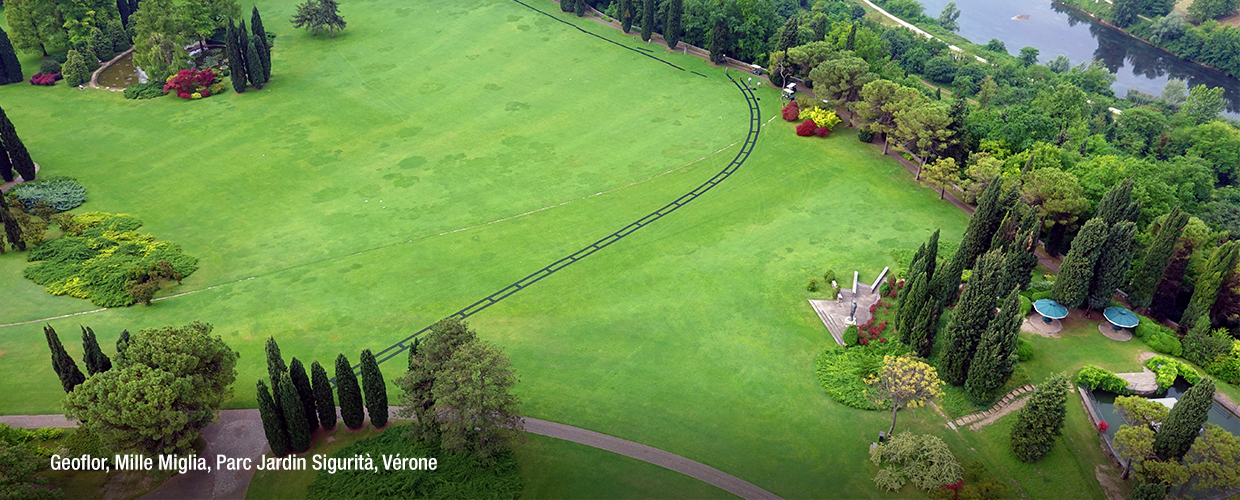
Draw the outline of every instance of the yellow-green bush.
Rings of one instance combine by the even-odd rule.
[[[842,121],[835,112],[815,107],[801,109],[798,119],[802,120],[809,119],[814,121],[817,127],[824,127],[831,129]]]

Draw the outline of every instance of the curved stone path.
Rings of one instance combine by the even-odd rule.
[[[717,487],[747,500],[780,500],[781,498],[759,487],[707,465],[649,446],[581,428],[534,418],[525,418],[523,423],[526,432],[564,440],[612,452],[681,473]],[[213,468],[216,454],[237,458],[251,458],[257,460],[268,452],[258,410],[246,409],[242,410],[220,410],[220,420],[204,429],[202,435],[207,444],[202,453]],[[196,471],[176,475],[142,497],[146,500],[177,499],[244,499],[255,470],[244,471]],[[77,423],[60,414],[41,415],[0,416],[0,422],[22,428],[56,427],[61,428],[76,427]],[[398,408],[394,407],[389,410],[394,416]]]
[[[1020,408],[1024,403],[1023,395],[1030,392],[1034,389],[1034,385],[1028,384],[1010,392],[989,409],[964,416],[950,422],[954,427],[963,427],[968,424],[971,430],[977,430],[992,423],[1000,417]]]

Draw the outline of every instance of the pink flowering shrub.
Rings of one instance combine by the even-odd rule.
[[[194,99],[195,93],[202,97],[211,96],[210,87],[215,81],[217,77],[216,73],[210,69],[204,70],[182,70],[168,80],[163,89],[165,93],[174,91],[178,97],[186,99]]]

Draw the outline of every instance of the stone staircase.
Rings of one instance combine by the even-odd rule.
[[[978,412],[961,417],[951,422],[954,427],[963,427],[1002,411],[1008,406],[1034,389],[1033,384],[1028,384],[1014,390],[1007,394],[994,405],[990,409]]]

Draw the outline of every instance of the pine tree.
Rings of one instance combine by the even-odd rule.
[[[7,83],[18,83],[24,80],[21,64],[17,57],[15,50],[6,32],[0,28],[0,69],[3,69],[3,74],[0,74],[0,78],[7,79]]]
[[[1112,225],[1097,262],[1089,290],[1088,305],[1090,309],[1101,311],[1109,305],[1117,287],[1121,284],[1130,267],[1132,254],[1131,247],[1136,231],[1135,223],[1122,219]]]
[[[342,418],[346,426],[351,429],[356,430],[362,427],[364,423],[363,401],[361,391],[356,377],[348,360],[343,354],[339,354],[335,363],[336,381],[338,397]]]
[[[670,0],[667,9],[667,16],[665,21],[664,36],[666,42],[669,49],[676,49],[682,33],[683,0]]]
[[[1189,450],[1204,424],[1213,405],[1213,398],[1215,391],[1215,383],[1212,379],[1204,378],[1181,396],[1163,421],[1155,436],[1153,445],[1155,454],[1164,461],[1179,462]]]
[[[630,32],[634,15],[634,2],[638,0],[619,0],[617,12],[618,12],[622,25],[622,30],[626,35]]]
[[[24,145],[17,134],[15,128],[2,109],[0,109],[0,138],[11,159],[13,169],[26,181],[36,180],[36,172],[34,163]]]
[[[1002,276],[1003,255],[996,251],[991,251],[979,258],[971,280],[962,293],[958,304],[946,329],[944,337],[945,344],[940,363],[940,376],[944,381],[954,385],[961,385],[966,382],[970,365],[978,344],[994,316],[996,293],[996,287]]]
[[[798,16],[794,15],[787,19],[779,34],[779,39],[775,49],[776,52],[783,52],[792,47],[798,46],[797,37],[799,29],[799,20]]]
[[[711,62],[717,64],[723,63],[726,57],[724,53],[725,46],[728,36],[727,26],[724,20],[720,17],[715,23],[709,35],[707,50],[708,49]]]
[[[90,328],[82,326],[82,331],[84,354],[84,361],[89,375],[105,372],[111,369],[112,365],[111,361],[102,351],[97,341],[95,333]]]
[[[1088,221],[1073,242],[1069,252],[1061,264],[1052,292],[1055,300],[1069,309],[1081,307],[1088,297],[1095,266],[1110,232],[1110,228],[1105,221],[1095,218]]]
[[[652,38],[656,8],[656,4],[655,0],[644,0],[641,37],[643,41],[648,41]]]
[[[273,398],[265,382],[259,378],[257,385],[258,404],[265,434],[272,452],[273,456],[284,456],[289,454],[290,448],[288,431],[283,416],[277,408]]]
[[[78,385],[84,382],[85,378],[73,359],[64,349],[54,329],[49,325],[44,327],[45,336],[51,352],[53,367],[59,378],[66,393],[70,392]]]
[[[310,433],[319,427],[319,421],[316,410],[316,397],[306,373],[303,364],[294,356],[289,363],[289,375],[303,409],[303,413],[307,422]]]
[[[263,66],[256,47],[254,39],[250,39],[248,44],[245,58],[247,63],[247,77],[252,85],[258,89],[262,89],[265,83],[265,79],[263,70]]]
[[[117,354],[116,357],[118,366],[123,366],[126,364],[125,357],[125,352],[128,346],[130,335],[127,329],[122,331],[121,335],[118,338],[116,345]]]
[[[271,67],[271,59],[270,46],[256,5],[252,10],[251,25],[251,30],[256,41],[257,54],[260,60],[263,71],[263,79],[264,83],[270,81]]]
[[[1211,326],[1210,313],[1218,297],[1218,293],[1223,283],[1229,278],[1235,267],[1240,253],[1240,242],[1232,241],[1224,244],[1213,251],[1208,261],[1205,269],[1198,278],[1192,297],[1182,316],[1179,323],[1182,328],[1193,329],[1199,321],[1206,327]]]
[[[312,363],[311,370],[312,386],[314,394],[318,419],[321,426],[326,430],[334,429],[337,422],[336,405],[329,379],[324,369],[317,360]]]
[[[1019,413],[1018,419],[1011,432],[1011,444],[1017,457],[1027,463],[1037,462],[1048,453],[1061,433],[1066,415],[1066,406],[1069,384],[1067,377],[1062,372],[1049,376],[1044,383],[1035,388],[1026,405]]]
[[[1189,216],[1176,207],[1167,215],[1154,238],[1143,259],[1134,272],[1128,286],[1129,304],[1136,308],[1144,308],[1149,306],[1155,289],[1160,281],[1163,273],[1168,264],[1175,249],[1176,243],[1189,219]]]
[[[1134,485],[1129,500],[1166,500],[1168,489],[1168,484],[1161,482],[1153,482],[1137,481]]]
[[[0,223],[3,223],[6,237],[11,247],[17,251],[24,251],[26,247],[21,229],[19,224],[15,217],[10,213],[7,202],[4,195],[0,192]]]
[[[311,429],[295,387],[288,372],[282,372],[277,389],[284,418],[288,431],[290,451],[300,453],[306,451],[311,447]]]
[[[978,198],[978,208],[971,217],[957,252],[956,256],[962,259],[965,269],[971,269],[976,258],[987,251],[994,234],[1001,223],[1006,211],[1002,206],[1002,183],[997,176],[988,186]]]
[[[361,369],[362,381],[365,397],[365,404],[371,420],[371,424],[376,428],[382,428],[387,424],[389,411],[386,382],[375,358],[369,349],[364,349],[361,354]]]
[[[229,62],[230,76],[235,93],[241,93],[245,92],[247,80],[244,59],[244,52],[240,48],[240,39],[236,27],[230,18],[227,28],[226,35],[227,46],[226,51]]]
[[[1018,344],[1019,330],[1021,322],[1019,288],[1013,288],[997,314],[990,322],[975,351],[975,355],[970,364],[965,387],[971,399],[978,404],[991,401],[996,397],[997,393],[1010,378],[1017,362],[1015,352]]]

